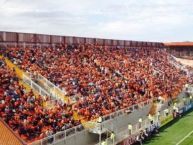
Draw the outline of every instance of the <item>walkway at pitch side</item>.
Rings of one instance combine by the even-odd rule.
[[[188,135],[192,136],[193,135],[189,133],[193,131],[193,111],[180,118],[180,119],[170,123],[161,129],[160,134],[155,137],[154,137],[145,143],[143,144],[146,145],[175,145],[181,142],[180,145],[193,145],[193,137],[192,139],[188,136],[187,138],[187,134]],[[191,144],[189,143],[190,141],[191,143]]]

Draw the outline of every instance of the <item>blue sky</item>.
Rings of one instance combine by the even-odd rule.
[[[131,40],[156,41],[193,41],[193,0],[0,0],[0,31],[10,31],[40,33],[64,35],[90,37],[109,38]]]

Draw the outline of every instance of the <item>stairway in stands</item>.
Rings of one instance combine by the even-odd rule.
[[[18,139],[20,138],[17,138],[15,134],[1,121],[3,120],[0,120],[0,134],[1,132],[0,139],[0,145],[22,145],[22,142]]]

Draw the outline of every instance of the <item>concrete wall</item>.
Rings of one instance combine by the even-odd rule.
[[[73,36],[61,36],[51,35],[39,34],[27,33],[7,32],[0,31],[0,48],[1,46],[5,46],[5,47],[10,45],[13,46],[21,46],[25,47],[27,46],[48,45],[52,46],[60,44],[83,44],[87,43],[92,44],[96,44],[102,46],[110,46],[129,47],[154,47],[163,48],[164,46],[164,44],[160,42],[149,42],[141,41],[121,40],[110,39],[94,38],[79,37]]]
[[[139,118],[145,118],[149,113],[151,106],[151,104],[149,104],[144,107],[134,111],[132,113],[128,114],[124,114],[117,117],[112,120],[109,120],[103,123],[103,127],[112,130],[110,131],[118,132],[124,128],[128,126],[128,124],[132,124],[138,122]],[[85,130],[68,138],[66,140],[60,141],[57,143],[54,144],[56,145],[93,145],[97,143],[98,143],[99,138],[98,135],[93,133],[89,132],[89,130]]]

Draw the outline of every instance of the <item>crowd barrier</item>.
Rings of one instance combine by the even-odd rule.
[[[66,94],[65,90],[61,90],[58,86],[55,85],[47,79],[41,75],[39,74],[34,74],[30,73],[31,80],[32,79],[33,79],[38,82],[41,86],[47,90],[47,92],[57,100],[60,100],[68,104],[71,104],[75,102],[74,100],[70,98],[65,95]]]
[[[41,140],[36,141],[28,145],[43,145],[56,144],[60,142],[62,142],[67,139],[71,137],[75,137],[73,136],[76,135],[76,134],[84,131],[85,133],[88,129],[89,130],[89,128],[85,129],[85,124],[77,126],[76,126],[72,128],[62,131],[47,137]],[[145,102],[140,103],[142,104],[134,105],[132,106],[115,112],[108,115],[102,117],[102,123],[100,125],[104,126],[109,123],[112,119],[116,119],[115,118],[125,114],[128,114],[128,110],[133,111],[135,111],[139,109],[140,108],[144,107],[144,105],[147,105],[152,102],[152,100],[148,100]],[[92,129],[96,127],[97,123],[93,123],[96,125],[91,128],[90,129]],[[88,122],[87,122],[88,124],[90,123]],[[92,120],[91,122],[93,122]]]
[[[51,99],[50,94],[47,92],[37,84],[31,80],[31,79],[28,75],[24,74],[23,75],[23,82],[27,84],[34,90],[38,92],[38,94],[42,96],[44,100],[46,100],[46,96],[50,101]]]
[[[73,137],[74,135],[83,131],[85,131],[83,126],[81,125],[78,126],[62,131],[55,133],[57,134],[52,135],[40,140],[34,142],[27,145],[43,145],[58,144],[56,143],[61,142],[63,141],[70,137]]]

